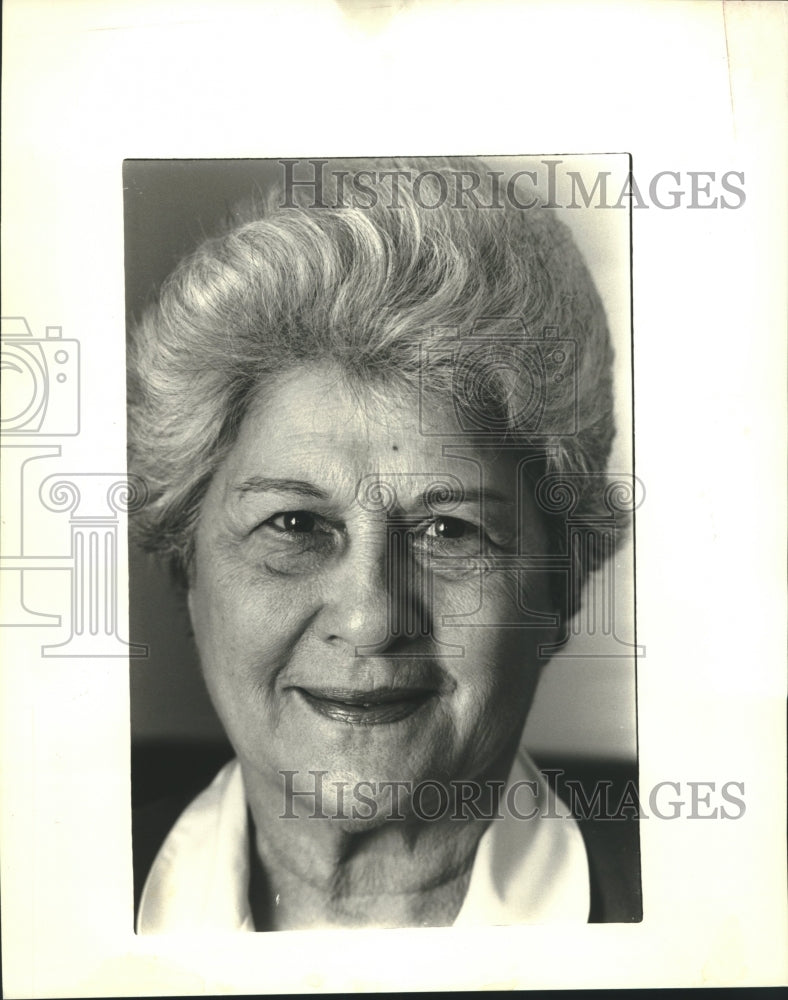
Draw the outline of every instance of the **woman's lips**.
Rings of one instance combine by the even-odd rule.
[[[359,725],[378,725],[399,722],[415,712],[435,696],[437,692],[434,688],[388,688],[368,691],[306,688],[298,687],[297,691],[310,707],[325,717],[337,721]]]

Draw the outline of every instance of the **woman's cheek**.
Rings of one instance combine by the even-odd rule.
[[[438,629],[443,623],[444,617],[451,617],[451,627],[475,626],[506,621],[513,622],[517,620],[519,585],[515,575],[509,571],[497,572],[489,568],[464,572],[447,573],[435,577],[433,585],[433,604],[435,624]]]
[[[258,579],[242,584],[240,593],[236,592],[235,601],[240,613],[240,620],[236,623],[240,633],[249,636],[254,644],[270,645],[273,641],[277,644],[287,644],[298,639],[313,616],[317,600],[312,588],[304,585],[303,581],[298,582],[285,579]]]
[[[299,581],[279,578],[244,561],[218,561],[197,577],[195,586],[189,595],[189,604],[196,643],[205,667],[212,668],[229,659],[258,669],[271,663],[278,664],[300,636],[314,612],[315,597],[312,588]]]

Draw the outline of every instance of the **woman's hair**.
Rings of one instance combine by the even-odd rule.
[[[329,161],[319,199],[310,186],[281,187],[238,208],[224,233],[203,243],[163,284],[157,301],[131,330],[129,350],[129,465],[147,486],[148,500],[131,521],[137,542],[166,561],[179,584],[186,585],[198,512],[208,484],[233,442],[249,402],[280,374],[303,365],[330,364],[355,385],[378,389],[412,389],[453,399],[459,422],[470,433],[524,443],[544,444],[547,457],[540,471],[594,484],[577,492],[575,514],[606,514],[603,477],[613,439],[612,353],[604,310],[584,262],[566,226],[542,205],[525,210],[504,200],[483,199],[490,168],[479,160]],[[419,176],[419,184],[380,185],[374,199],[348,184],[362,168],[383,178],[387,170]],[[446,185],[461,171],[481,178],[477,199],[460,202]]]

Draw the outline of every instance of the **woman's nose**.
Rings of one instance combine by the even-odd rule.
[[[388,524],[386,530],[353,541],[325,582],[322,608],[317,620],[322,638],[328,641],[345,643],[364,653],[381,652],[396,644],[430,634],[426,597],[427,582],[422,561],[417,558],[414,549],[414,532]]]

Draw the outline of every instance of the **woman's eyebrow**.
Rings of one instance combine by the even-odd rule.
[[[514,506],[514,500],[505,494],[491,489],[464,488],[460,490],[436,484],[422,492],[421,500],[427,506],[440,506],[441,504],[472,503],[483,505],[491,503],[510,507]]]
[[[512,508],[515,502],[506,494],[490,489],[465,488],[461,489],[449,487],[444,483],[429,487],[423,491],[419,499],[420,503],[428,507],[439,507],[445,504],[468,503],[482,505],[493,504]],[[296,496],[322,500],[330,500],[330,494],[320,487],[308,481],[285,478],[260,476],[255,475],[232,487],[232,494],[242,497],[249,494],[274,493],[288,493]]]
[[[326,491],[310,482],[292,479],[260,476],[253,476],[232,487],[232,493],[243,495],[254,493],[274,492],[279,493],[289,493],[316,499],[326,500],[330,497]]]

